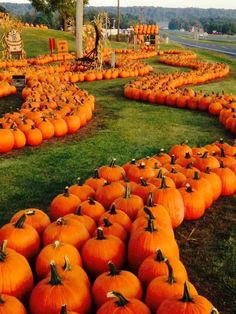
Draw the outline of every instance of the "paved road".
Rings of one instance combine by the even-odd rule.
[[[182,45],[196,48],[200,48],[214,51],[236,57],[236,46],[230,46],[222,44],[223,45],[218,44],[201,42],[201,40],[195,41],[197,40],[186,40],[182,38],[175,35],[176,34],[170,34],[168,31],[168,35],[171,40],[182,44]]]

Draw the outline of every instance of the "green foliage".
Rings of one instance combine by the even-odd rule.
[[[6,12],[6,9],[2,6],[0,4],[0,12]]]
[[[201,27],[208,33],[213,33],[211,32],[216,31],[219,33],[231,35],[236,34],[236,20],[231,18],[223,17],[211,18],[199,17],[201,18],[193,17],[185,18],[181,17],[177,17],[170,20],[169,25],[169,29],[174,30],[178,30],[182,28],[188,31],[190,31],[192,27],[193,26],[197,27]]]

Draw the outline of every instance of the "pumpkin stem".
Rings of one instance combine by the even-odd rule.
[[[127,198],[125,199],[130,198],[130,193],[131,195],[130,190],[130,186],[127,182],[126,186],[125,197],[123,198]]]
[[[0,304],[4,304],[4,302],[1,295],[0,296]]]
[[[222,138],[220,138],[219,143],[222,144],[224,143],[224,139]]]
[[[96,239],[98,240],[102,240],[106,239],[104,235],[103,230],[101,227],[98,227],[97,230],[97,235]]]
[[[136,159],[133,158],[130,162],[130,164],[136,164]]]
[[[165,262],[168,268],[168,278],[167,282],[170,284],[174,284],[175,282],[174,274],[173,273],[173,269],[168,259],[166,259]]]
[[[157,156],[161,156],[164,152],[164,148],[161,148],[156,154]]]
[[[67,314],[67,307],[65,303],[64,305],[62,305],[61,309],[60,314]]]
[[[112,226],[112,224],[109,220],[108,218],[104,218],[103,220],[104,224],[104,227],[108,227]]]
[[[221,146],[220,150],[221,152],[220,157],[226,157],[225,154],[225,152],[223,148]]]
[[[91,197],[89,197],[89,204],[91,205],[95,205],[95,200]]]
[[[57,225],[65,225],[66,223],[65,219],[62,217],[58,218],[56,221]]]
[[[141,163],[140,163],[139,167],[140,169],[144,169],[145,167],[145,163],[143,162]]]
[[[166,183],[166,177],[164,176],[163,175],[161,184],[160,189],[164,189],[168,188],[167,184]]]
[[[117,214],[115,203],[114,205],[113,203],[109,212],[109,214],[113,215]]]
[[[210,167],[206,167],[205,172],[205,173],[210,174]]]
[[[5,260],[6,256],[6,250],[7,244],[7,240],[4,240],[2,244],[1,243],[0,252],[0,262],[3,262]]]
[[[57,270],[55,263],[55,262],[52,261],[50,264],[51,276],[50,281],[47,283],[53,286],[62,285],[62,281],[61,278],[58,273]]]
[[[188,302],[193,302],[193,300],[190,295],[187,283],[186,281],[184,284],[184,288],[183,297],[179,300],[185,303]]]
[[[95,169],[93,177],[95,179],[99,179],[99,176],[98,169]]]
[[[110,292],[108,292],[107,295],[108,299],[109,298],[117,297],[119,299],[115,302],[118,307],[125,307],[129,302],[121,293],[114,291]]]
[[[147,231],[151,233],[157,230],[155,229],[154,224],[154,220],[149,218],[148,220],[148,224],[146,228],[145,227],[145,231]]]
[[[163,176],[162,170],[160,169],[158,173],[157,178],[162,178]]]
[[[80,216],[82,216],[81,210],[81,206],[79,206],[76,211],[75,214],[75,215]]]
[[[147,206],[150,207],[154,207],[153,194],[154,193],[150,192],[148,193]]]
[[[207,151],[205,152],[204,153],[201,158],[207,158],[208,156],[208,152]]]
[[[194,191],[193,190],[190,184],[186,184],[186,192],[190,193]]]
[[[188,140],[187,139],[185,140],[182,142],[181,143],[181,147],[183,145],[187,145],[188,144]]]
[[[26,216],[31,216],[35,215],[36,211],[35,213],[35,210],[26,210],[25,213]]]
[[[62,194],[66,197],[69,197],[69,188],[67,185],[64,190],[64,194]]]
[[[199,180],[200,178],[199,173],[200,172],[196,171],[195,170],[193,179],[195,180]]]
[[[68,256],[65,255],[64,258],[65,263],[63,267],[63,270],[66,271],[71,271],[72,267],[69,260]]]
[[[140,177],[140,182],[141,186],[148,186],[147,182],[146,181],[143,177]]]
[[[186,152],[185,157],[185,159],[190,159],[191,157],[190,153],[188,152]]]
[[[116,158],[112,158],[112,159],[109,166],[113,168],[114,167],[115,167]]]
[[[57,240],[53,243],[53,247],[56,249],[60,247],[61,246],[61,242]]]
[[[14,225],[15,228],[19,228],[19,229],[24,227],[24,224],[26,219],[26,215],[24,213],[17,221]]]
[[[153,169],[159,169],[161,167],[158,166],[158,162],[155,162],[154,165]]]
[[[219,314],[218,310],[215,308],[213,308],[210,314]]]
[[[178,173],[174,167],[172,167],[171,172],[172,173],[176,173],[174,174]]]
[[[148,219],[156,220],[155,219],[155,218],[152,213],[149,209],[148,207],[144,206],[143,211],[144,209],[144,212],[148,215]]]
[[[223,161],[220,161],[220,168],[224,168],[224,164]]]
[[[155,260],[159,262],[165,262],[166,260],[166,259],[163,255],[161,250],[159,248],[156,252],[156,255]]]
[[[82,186],[81,178],[79,176],[77,179],[77,184],[78,186]]]
[[[185,168],[188,169],[192,169],[193,165],[193,163],[191,162],[187,164]]]
[[[175,165],[175,155],[173,155],[175,154],[171,155],[171,160],[170,164],[173,165]]]
[[[115,276],[120,274],[120,270],[118,270],[114,264],[113,265],[112,261],[109,261],[108,263],[108,267],[110,272],[109,272],[108,276]]]

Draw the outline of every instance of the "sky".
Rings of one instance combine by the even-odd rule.
[[[189,7],[212,8],[219,8],[232,9],[236,9],[236,0],[213,0],[215,1],[209,0],[200,0],[196,1],[192,0],[183,1],[177,0],[128,0],[120,0],[120,5],[123,6],[143,6],[145,3],[145,6],[150,6],[173,7]],[[116,6],[117,4],[117,0],[89,0],[89,4],[93,6]],[[25,3],[27,3],[30,1],[24,0],[0,0],[0,4],[2,2]]]

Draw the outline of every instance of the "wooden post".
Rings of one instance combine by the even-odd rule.
[[[76,57],[78,58],[82,58],[83,54],[83,0],[77,0],[76,3]]]
[[[117,7],[117,41],[121,40],[120,39],[120,0],[118,0]]]

